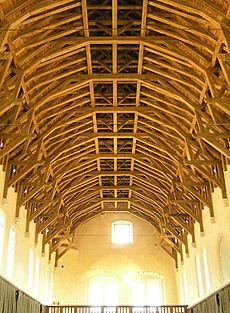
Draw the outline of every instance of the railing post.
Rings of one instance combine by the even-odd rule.
[[[49,306],[45,306],[45,308],[44,313],[49,313]]]

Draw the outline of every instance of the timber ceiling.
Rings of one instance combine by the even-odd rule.
[[[205,205],[210,211],[210,217],[214,216],[211,194],[215,187],[221,188],[223,198],[227,197],[224,176],[230,157],[229,143],[230,99],[230,38],[229,27],[230,5],[228,0],[104,0],[27,0],[1,0],[0,5],[1,26],[0,41],[0,159],[6,174],[4,189],[4,198],[12,185],[18,193],[16,214],[18,218],[23,205],[27,211],[27,232],[32,221],[36,222],[36,241],[39,234],[43,234],[43,251],[46,244],[50,244],[50,253],[56,251],[57,260],[71,247],[74,231],[78,225],[105,211],[127,211],[150,222],[158,231],[162,248],[176,260],[178,254],[183,258],[182,245],[188,254],[188,234],[195,244],[194,223],[198,222],[203,232],[202,211]]]

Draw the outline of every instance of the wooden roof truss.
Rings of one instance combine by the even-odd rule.
[[[27,233],[33,220],[36,224],[36,241],[40,232],[43,237],[43,250],[48,243],[51,253],[55,251],[58,259],[72,247],[74,231],[78,225],[106,211],[127,211],[150,222],[159,232],[159,245],[177,261],[178,252],[183,259],[182,246],[188,251],[187,234],[191,235],[195,244],[194,222],[198,222],[203,233],[202,209],[207,205],[213,218],[214,216],[211,194],[216,186],[221,189],[223,198],[227,197],[224,175],[229,160],[230,80],[229,68],[230,64],[229,2],[224,0],[159,0],[155,1],[91,0],[4,1],[0,2],[1,29],[0,42],[0,159],[6,173],[4,192],[6,198],[8,188],[13,186],[18,193],[16,217],[20,215],[20,208],[24,205],[27,211]]]

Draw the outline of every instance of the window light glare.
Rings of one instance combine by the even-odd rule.
[[[187,275],[185,270],[183,270],[183,278],[184,294],[184,299],[185,303],[188,303],[188,288]]]
[[[208,292],[211,288],[211,285],[209,271],[208,261],[207,256],[206,249],[203,249],[203,257],[204,269],[205,279],[206,289]]]
[[[114,306],[118,305],[119,299],[119,284],[117,279],[111,276],[107,275],[103,276],[104,275],[99,275],[92,278],[89,283],[89,301],[90,305],[97,306],[103,305]]]
[[[34,292],[35,296],[37,296],[39,289],[39,282],[40,266],[40,260],[38,256],[36,256],[35,269],[34,284]]]
[[[34,262],[34,254],[32,249],[30,248],[29,252],[28,261],[28,289],[30,290],[32,287],[33,282],[33,278]]]
[[[13,226],[10,226],[9,236],[8,245],[7,266],[6,264],[6,275],[9,277],[11,277],[13,269],[14,261],[15,243],[16,238],[15,229],[14,230]]]
[[[197,276],[199,291],[199,296],[202,296],[204,292],[203,284],[202,275],[201,265],[199,256],[196,257],[196,262]]]
[[[112,224],[112,242],[116,244],[125,244],[132,243],[133,241],[133,234],[132,223],[127,221],[117,221]]]

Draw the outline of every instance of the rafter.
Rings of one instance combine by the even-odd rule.
[[[229,11],[227,2],[212,0],[173,0],[143,1],[139,3],[126,3],[113,0],[109,3],[92,4],[84,0],[39,1],[14,3],[1,1],[3,16],[0,39],[0,118],[0,160],[6,173],[3,193],[6,198],[8,188],[13,186],[18,194],[16,216],[23,205],[27,211],[26,232],[33,220],[36,224],[36,241],[40,232],[43,237],[43,252],[47,243],[51,244],[51,252],[57,251],[57,260],[73,247],[72,239],[76,226],[107,210],[123,210],[149,221],[162,237],[161,247],[177,262],[177,253],[183,259],[183,244],[188,254],[188,234],[195,243],[194,222],[198,223],[203,232],[202,208],[208,206],[210,216],[214,216],[211,194],[215,187],[221,188],[223,198],[227,197],[224,173],[230,158],[230,113],[229,102],[230,70]]]

